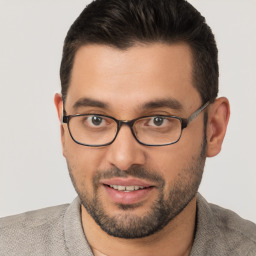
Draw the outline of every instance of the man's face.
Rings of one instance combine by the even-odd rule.
[[[76,144],[71,138],[68,131],[67,125],[63,125],[62,141],[64,155],[67,161],[71,178],[84,207],[105,232],[114,236],[128,238],[143,237],[152,234],[161,229],[183,210],[194,197],[201,180],[205,158],[204,115],[200,114],[183,132],[180,141],[173,145],[158,147],[145,146],[138,143],[134,138],[129,127],[124,125],[113,143],[107,146],[94,148]],[[134,46],[124,51],[103,45],[89,45],[81,47],[76,54],[70,83],[65,104],[66,115],[91,113],[111,116],[121,120],[129,120],[148,115],[174,115],[186,118],[202,105],[199,93],[192,85],[192,55],[189,47],[185,44],[166,45],[162,44],[152,44]],[[123,191],[123,186],[135,191]]]

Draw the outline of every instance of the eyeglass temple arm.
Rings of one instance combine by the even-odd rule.
[[[186,118],[186,122],[185,126],[186,126],[200,114],[210,103],[209,101],[207,102],[196,111],[193,113],[192,114],[187,120]]]

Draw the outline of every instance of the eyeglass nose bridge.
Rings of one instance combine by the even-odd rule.
[[[137,119],[133,120],[116,120],[118,126],[117,129],[116,135],[114,139],[113,139],[111,143],[113,143],[117,137],[121,128],[123,125],[127,125],[130,129],[133,136],[138,143],[142,144],[138,139],[136,136],[135,131],[134,133],[133,126],[134,124]]]

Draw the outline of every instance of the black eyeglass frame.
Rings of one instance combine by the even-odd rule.
[[[192,121],[205,109],[206,109],[210,102],[208,101],[198,109],[194,112],[187,118],[183,118],[176,116],[161,115],[145,116],[130,120],[119,120],[111,116],[104,115],[91,113],[89,114],[82,114],[68,115],[64,115],[65,111],[63,108],[63,114],[62,123],[66,123],[68,127],[69,133],[73,141],[78,144],[85,146],[94,147],[100,147],[107,146],[113,143],[115,140],[122,126],[123,125],[127,125],[129,126],[132,133],[137,142],[143,145],[148,146],[164,146],[171,145],[177,143],[180,139],[182,135],[183,129],[185,129],[189,124]],[[102,117],[106,117],[111,119],[117,123],[117,129],[116,134],[112,141],[109,142],[104,144],[94,145],[81,143],[74,138],[70,130],[69,123],[72,118],[79,116],[85,116],[88,115],[94,115]],[[181,130],[179,138],[175,141],[170,143],[162,144],[147,144],[142,142],[137,138],[133,128],[134,123],[138,120],[149,117],[165,117],[174,118],[179,120],[181,124]]]

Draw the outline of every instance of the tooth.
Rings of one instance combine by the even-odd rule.
[[[135,187],[133,186],[126,186],[126,189],[124,190],[130,191],[134,191],[135,189]]]
[[[140,189],[144,189],[144,187],[142,186],[128,186],[114,185],[110,185],[111,188],[121,191],[135,191]]]

